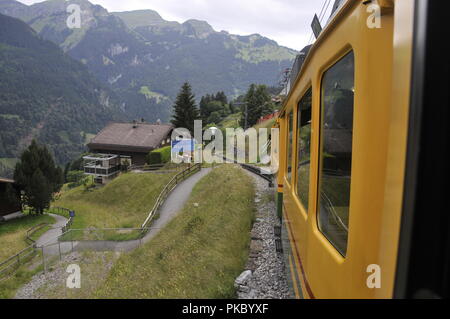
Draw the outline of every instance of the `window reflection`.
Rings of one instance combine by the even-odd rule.
[[[293,142],[293,113],[292,111],[289,115],[288,130],[288,145],[287,168],[287,172],[288,180],[292,181],[291,180],[292,176],[292,162]]]
[[[298,109],[298,157],[297,176],[297,193],[306,211],[308,211],[309,203],[309,192],[310,170],[310,161],[311,139],[311,124],[312,92],[310,88],[305,94],[299,104]]]
[[[352,140],[354,97],[354,55],[352,51],[327,71],[323,77],[322,88],[322,131],[321,160],[319,209],[319,228],[327,238],[338,250],[342,255],[346,256],[348,240],[351,177],[352,159]]]

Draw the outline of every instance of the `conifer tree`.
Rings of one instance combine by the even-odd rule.
[[[245,128],[245,119],[247,115],[247,128],[254,126],[258,121],[261,117],[269,114],[273,112],[274,107],[271,102],[271,98],[266,86],[264,85],[260,85],[252,84],[249,88],[244,98],[245,105],[243,109],[243,115],[241,125]]]
[[[194,129],[194,121],[200,119],[200,114],[195,102],[195,97],[192,91],[191,85],[187,82],[183,84],[183,85],[176,99],[175,105],[173,106],[174,110],[174,114],[171,123],[177,128],[185,128],[189,130],[193,135]]]
[[[39,146],[34,139],[30,146],[22,154],[20,160],[16,165],[14,174],[14,178],[16,182],[24,192],[23,200],[23,204],[29,206],[36,214],[42,214],[47,207],[48,209],[54,193],[58,192],[62,186],[64,178],[63,170],[55,165],[53,157],[45,146]]]

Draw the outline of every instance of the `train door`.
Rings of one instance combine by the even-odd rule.
[[[407,156],[402,219],[395,289],[395,298],[450,298],[450,216],[448,212],[448,179],[447,168],[449,144],[449,81],[450,75],[447,45],[446,41],[449,37],[447,17],[450,7],[448,1],[416,0],[414,36],[411,107],[409,125],[408,152]]]

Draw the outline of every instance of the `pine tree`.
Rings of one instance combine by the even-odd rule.
[[[243,110],[242,127],[245,127],[245,106],[247,111],[247,128],[254,126],[262,116],[272,113],[274,107],[271,102],[271,98],[265,85],[258,85],[252,84],[249,88],[244,98],[245,105]]]
[[[16,165],[14,176],[16,182],[24,192],[23,203],[32,208],[34,212],[41,214],[49,207],[53,194],[57,192],[61,189],[64,179],[64,174],[62,169],[56,166],[53,157],[45,146],[39,146],[34,139],[30,146],[22,154],[20,160]]]
[[[254,125],[257,121],[260,116],[260,113],[258,107],[258,101],[256,97],[256,86],[255,84],[251,84],[245,96],[244,101],[245,105],[243,109],[242,126],[244,128],[248,128]]]
[[[224,105],[228,104],[228,100],[224,92],[222,91],[221,91],[217,93],[215,97],[215,100],[220,102]]]
[[[176,99],[175,105],[173,106],[174,110],[174,114],[171,123],[177,128],[185,128],[189,130],[193,135],[194,129],[194,121],[200,119],[200,114],[195,102],[195,97],[192,91],[191,85],[187,82],[183,84],[183,85]]]
[[[260,109],[260,116],[265,116],[269,114],[272,114],[274,110],[274,106],[271,102],[271,97],[269,92],[267,86],[263,85],[259,85],[256,90],[256,98],[258,102]]]

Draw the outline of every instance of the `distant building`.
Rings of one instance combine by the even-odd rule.
[[[98,135],[94,137],[88,145],[90,152],[111,155],[118,155],[121,157],[128,157],[132,165],[145,165],[147,156],[150,151],[166,146],[170,145],[172,131],[174,129],[172,125],[158,124],[150,124],[136,121],[132,123],[112,123],[102,130]]]
[[[101,184],[105,184],[117,177],[121,170],[124,165],[124,161],[128,161],[131,159],[129,157],[117,155],[109,154],[94,154],[83,157],[84,163],[84,171],[85,175],[90,175],[94,177],[95,182]]]
[[[3,216],[22,211],[21,210],[21,206],[19,201],[15,202],[17,203],[12,203],[8,200],[7,191],[8,186],[11,186],[13,191],[16,193],[17,199],[21,198],[20,197],[20,191],[14,181],[9,179],[1,178],[0,179],[0,216]]]

